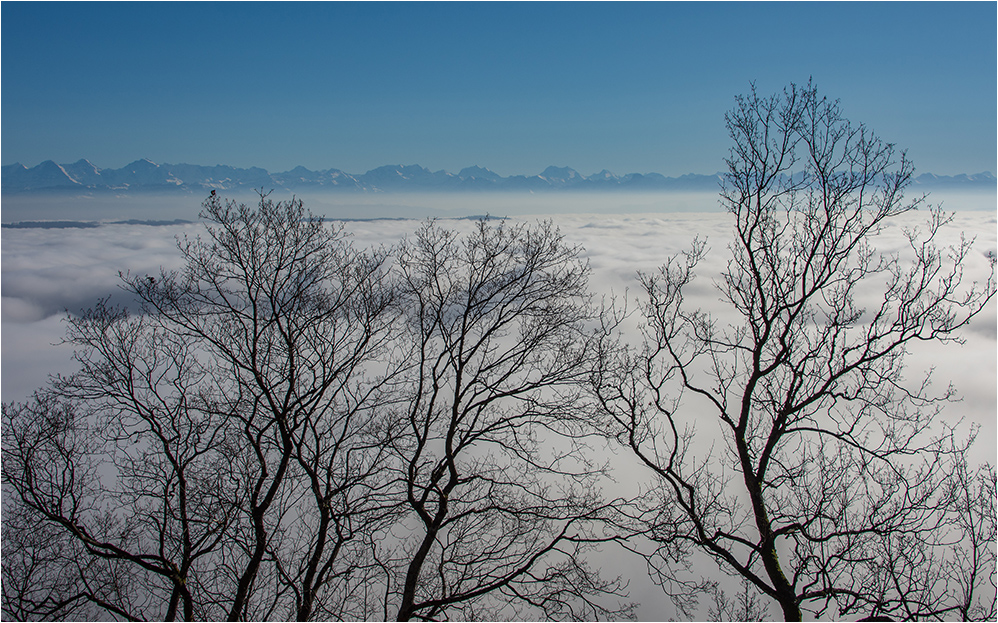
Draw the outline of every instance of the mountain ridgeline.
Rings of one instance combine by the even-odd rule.
[[[240,168],[224,165],[158,164],[146,159],[138,160],[119,169],[101,169],[84,158],[74,163],[61,165],[49,160],[29,168],[19,163],[3,166],[0,187],[4,194],[65,192],[112,192],[117,194],[135,192],[176,192],[201,193],[211,189],[229,191],[260,189],[281,189],[293,191],[371,192],[526,191],[604,191],[718,191],[722,174],[688,174],[677,177],[667,177],[657,173],[617,175],[605,170],[587,177],[568,167],[549,167],[539,174],[531,176],[517,175],[504,177],[488,169],[477,166],[468,167],[455,174],[442,170],[434,172],[419,165],[386,165],[361,174],[350,174],[337,169],[313,171],[300,166],[286,172],[272,173],[258,167]],[[996,178],[989,171],[972,175],[938,176],[927,172],[914,180],[917,186],[996,190]]]

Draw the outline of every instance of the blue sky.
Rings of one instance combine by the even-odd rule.
[[[946,174],[997,171],[996,2],[706,3],[94,3],[2,2],[2,163],[70,162],[86,157],[102,168],[116,168],[143,157],[159,162],[261,166],[275,173],[299,165],[359,173],[384,164],[414,164],[452,171],[477,163],[503,175],[534,174],[549,165],[570,166],[587,175],[605,168],[614,172],[709,173],[720,170],[729,145],[722,116],[753,80],[764,94],[812,76],[823,94],[841,99],[845,114],[907,150],[919,171]]]

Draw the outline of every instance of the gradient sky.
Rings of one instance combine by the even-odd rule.
[[[4,2],[0,6],[2,54],[2,162],[33,166],[48,158],[64,164],[86,157],[102,168],[116,168],[142,157],[158,162],[260,166],[274,173],[298,166],[361,173],[384,164],[415,164],[453,172],[476,163],[503,175],[539,173],[547,165],[570,166],[587,175],[605,168],[614,172],[709,173],[721,170],[729,146],[722,115],[753,80],[766,95],[812,75],[822,94],[842,100],[845,115],[909,151],[918,171],[948,174],[996,171],[998,6],[995,2],[707,3],[94,3]]]

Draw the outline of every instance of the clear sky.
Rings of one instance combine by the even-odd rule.
[[[72,162],[86,157],[102,168],[116,168],[142,157],[158,162],[260,166],[274,173],[300,166],[360,173],[384,164],[415,164],[453,172],[476,163],[503,175],[539,173],[547,165],[570,166],[587,175],[605,168],[613,172],[708,173],[721,170],[729,146],[722,115],[753,80],[764,94],[813,77],[821,92],[842,101],[845,114],[908,150],[919,172],[950,174],[997,170],[996,2],[704,3],[655,2],[631,3],[66,3],[2,2],[2,163]]]

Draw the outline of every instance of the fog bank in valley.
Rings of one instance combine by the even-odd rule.
[[[444,226],[466,232],[474,222],[463,217],[486,214],[531,222],[550,217],[571,244],[579,245],[592,270],[591,289],[596,296],[614,296],[637,309],[636,271],[653,271],[668,257],[689,248],[694,236],[707,239],[710,251],[697,269],[698,281],[686,292],[691,304],[710,310],[721,322],[734,321],[719,304],[713,281],[726,267],[731,229],[730,216],[718,209],[716,195],[518,195],[496,194],[472,196],[388,195],[358,195],[350,197],[305,197],[306,205],[314,214],[334,219],[364,219],[344,222],[356,246],[391,245],[415,230],[423,217],[452,218]],[[48,374],[73,372],[71,347],[58,344],[66,327],[61,318],[106,298],[125,306],[131,303],[118,287],[120,271],[142,275],[181,267],[176,238],[200,234],[202,223],[162,225],[104,224],[94,227],[2,228],[2,378],[2,401],[21,401],[45,383]],[[909,381],[917,382],[925,368],[934,367],[938,388],[952,381],[964,401],[946,406],[943,417],[950,421],[963,421],[962,428],[981,427],[976,453],[994,463],[996,428],[996,306],[994,300],[964,333],[965,344],[925,345],[911,353]],[[3,204],[3,222],[58,219],[94,222],[129,219],[153,220],[196,219],[200,198],[111,198],[88,201],[25,199]],[[942,198],[955,215],[942,243],[957,243],[962,232],[976,238],[975,249],[965,264],[966,280],[987,278],[988,254],[998,251],[994,194]],[[618,553],[607,554],[622,569],[633,569],[631,599],[642,604],[637,615],[643,619],[662,618],[666,601],[660,590],[650,585],[642,567]],[[884,253],[907,253],[904,227],[914,227],[928,215],[924,211],[906,215],[872,241]],[[645,476],[637,467],[621,484],[635,488]],[[625,339],[637,341],[636,314],[626,329]],[[631,464],[628,457],[620,456],[622,466]]]
[[[2,228],[2,392],[4,401],[23,399],[46,380],[46,373],[71,369],[67,347],[52,347],[62,336],[61,314],[87,307],[103,297],[125,305],[117,273],[156,274],[160,267],[179,268],[176,237],[197,235],[202,227],[197,221],[201,199],[174,197],[111,197],[86,199],[27,197],[3,201],[2,222],[61,220],[91,223],[133,219],[153,221],[189,220],[193,222],[160,226],[105,223],[98,227]],[[710,282],[726,265],[730,223],[727,215],[719,209],[716,195],[707,193],[607,194],[536,194],[491,193],[474,195],[384,194],[305,197],[305,204],[315,215],[344,220],[356,246],[390,245],[414,230],[423,217],[458,219],[485,214],[522,220],[554,219],[570,243],[581,245],[592,269],[591,285],[594,293],[635,297],[635,272],[653,270],[669,256],[688,248],[695,235],[707,239],[711,251],[698,269],[697,304],[707,309],[717,308],[717,295]],[[927,359],[937,362],[940,377],[960,379],[960,391],[991,402],[979,412],[994,422],[995,318],[993,302],[989,313],[974,321],[965,346],[949,345]],[[997,250],[994,193],[953,193],[929,197],[955,213],[954,222],[946,230],[954,242],[962,232],[977,238],[975,252],[966,266],[968,276],[984,274],[987,252]],[[904,216],[903,222],[876,239],[879,251],[903,252],[902,224],[914,225],[925,217],[924,211]],[[447,226],[461,229],[470,227],[470,221],[453,220]],[[969,398],[959,409],[967,409],[977,402]],[[252,196],[238,198],[250,204]]]

